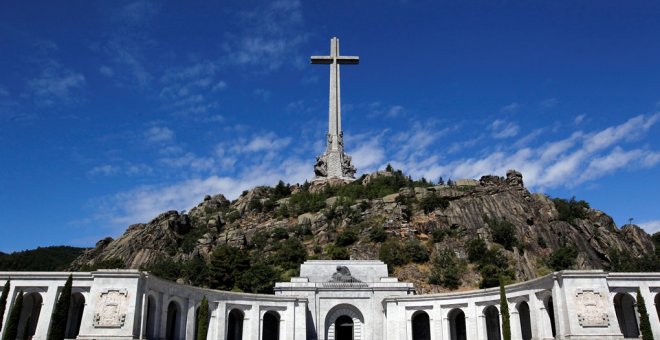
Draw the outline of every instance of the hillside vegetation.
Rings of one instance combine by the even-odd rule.
[[[28,250],[7,254],[0,252],[0,271],[57,271],[66,270],[70,265],[72,261],[82,255],[85,248],[81,248],[66,246],[51,246],[49,247],[40,247],[32,250]]]
[[[619,229],[609,216],[576,199],[553,199],[541,194],[532,194],[524,187],[522,174],[510,170],[506,177],[484,176],[478,181],[466,181],[433,183],[425,179],[415,180],[388,166],[388,170],[366,175],[349,184],[322,185],[318,183],[291,186],[281,182],[274,187],[258,187],[245,192],[236,200],[230,202],[222,195],[206,196],[201,204],[187,212],[168,211],[148,223],[131,225],[119,239],[104,239],[73,262],[72,269],[91,269],[109,267],[141,268],[164,278],[213,288],[251,292],[272,292],[273,283],[297,275],[300,263],[307,259],[380,259],[387,263],[391,272],[402,280],[413,282],[420,291],[429,292],[496,286],[501,276],[510,282],[528,280],[561,269],[658,270],[660,234],[652,238],[637,226],[627,225]]]

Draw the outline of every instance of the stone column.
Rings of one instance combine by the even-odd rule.
[[[183,323],[185,326],[184,339],[194,339],[196,328],[196,302],[192,297],[188,297],[186,301],[187,307],[183,307],[182,314]]]
[[[480,322],[483,321],[478,315],[477,311],[478,307],[474,302],[470,302],[465,310],[464,309],[466,328],[466,337],[469,339],[483,339],[479,336],[481,327]]]
[[[166,338],[167,319],[167,311],[170,294],[166,293],[162,293],[160,301],[160,305],[158,309],[157,318],[155,318],[159,320],[158,334],[153,334],[159,338]]]
[[[514,304],[510,310],[510,318],[511,338],[514,339],[520,339],[522,338],[521,327],[520,316],[515,304]]]
[[[32,339],[37,340],[46,339],[49,329],[51,316],[57,300],[60,290],[57,284],[49,286],[47,292],[39,292],[42,297],[42,304],[39,315],[37,325],[34,336]]]

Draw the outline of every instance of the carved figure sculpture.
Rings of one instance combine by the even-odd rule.
[[[327,164],[324,157],[320,156],[316,156],[316,163],[314,167],[314,171],[316,176],[321,177],[326,177],[327,175]]]
[[[328,282],[349,283],[354,283],[361,282],[361,281],[353,277],[352,276],[349,269],[345,266],[336,266],[336,271],[332,276],[331,280]]]

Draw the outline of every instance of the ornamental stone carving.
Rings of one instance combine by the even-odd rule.
[[[101,294],[96,306],[96,312],[94,315],[93,324],[95,328],[119,328],[123,327],[125,321],[127,310],[127,306],[128,294],[126,289],[106,289],[101,292]]]
[[[328,282],[339,283],[360,283],[361,281],[353,277],[348,268],[348,267],[339,265],[341,266],[336,266],[336,271],[332,276],[331,280]]]
[[[607,311],[607,300],[601,293],[593,290],[577,290],[576,295],[576,303],[575,305],[579,323],[583,327],[609,327],[609,317]]]

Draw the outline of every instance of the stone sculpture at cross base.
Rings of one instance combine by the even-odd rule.
[[[344,152],[343,133],[341,126],[340,76],[340,64],[359,64],[359,57],[351,56],[341,56],[339,52],[339,41],[336,37],[331,39],[331,52],[329,56],[313,56],[310,61],[314,64],[328,64],[330,68],[329,114],[329,125],[327,137],[327,146],[324,154],[316,157],[316,163],[314,167],[315,177],[314,181],[327,183],[339,181],[346,182],[354,180],[356,169],[353,165],[351,157]]]

